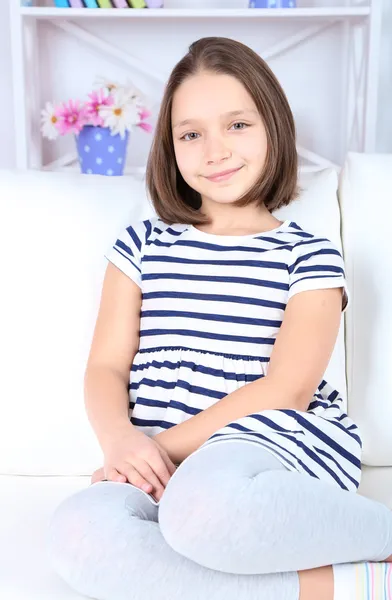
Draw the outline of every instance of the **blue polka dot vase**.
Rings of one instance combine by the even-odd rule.
[[[296,0],[249,0],[249,8],[268,8],[266,9],[273,8],[296,8]]]
[[[90,125],[85,125],[78,136],[75,136],[81,172],[85,174],[95,174],[109,176],[119,176],[123,175],[129,138],[129,133],[127,130],[123,140],[119,134],[111,135],[111,130],[108,128]]]

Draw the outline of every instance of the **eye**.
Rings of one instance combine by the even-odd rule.
[[[234,126],[236,130],[241,130],[249,127],[249,125],[243,122],[237,122],[232,125],[233,128]],[[240,127],[235,127],[237,126],[242,126]]]
[[[197,137],[191,137],[190,139],[186,139],[188,135],[189,136],[196,136],[200,135],[195,132],[191,132],[186,134],[185,134],[179,139],[182,140],[187,141],[191,141],[197,139]]]

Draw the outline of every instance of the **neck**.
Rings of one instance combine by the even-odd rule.
[[[210,223],[201,227],[204,232],[240,235],[257,233],[264,230],[272,229],[279,226],[281,222],[271,214],[265,206],[257,206],[235,207],[228,205],[215,203],[211,204],[203,200],[201,211],[209,217]]]

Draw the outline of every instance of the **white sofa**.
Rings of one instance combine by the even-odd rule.
[[[146,197],[143,181],[129,177],[115,178],[63,173],[0,171],[0,268],[1,278],[0,313],[0,598],[6,600],[71,600],[83,597],[73,592],[51,569],[47,560],[45,538],[48,521],[56,506],[66,497],[89,485],[91,473],[102,464],[102,453],[85,414],[83,395],[83,376],[100,299],[100,292],[107,262],[104,255],[122,229],[135,219],[146,218],[153,213]],[[351,293],[351,305],[346,315],[346,337],[343,322],[337,343],[325,377],[348,397],[348,412],[360,427],[363,437],[363,475],[360,493],[379,500],[392,507],[392,311],[392,255],[391,246],[392,156],[350,154],[339,180],[335,171],[329,169],[301,176],[302,198],[276,215],[294,220],[303,227],[327,236],[341,246],[341,229],[348,281]]]

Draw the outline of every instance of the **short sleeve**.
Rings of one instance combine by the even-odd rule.
[[[116,266],[125,274],[129,277],[141,288],[142,282],[142,277],[141,262],[145,244],[151,231],[151,224],[150,220],[133,223],[121,231],[118,238],[115,243],[105,254],[105,258],[111,262]]]
[[[341,253],[333,243],[325,238],[313,238],[313,239],[302,241],[295,245],[292,250],[290,263],[288,267],[289,271],[289,290],[288,299],[300,292],[311,290],[343,287],[342,311],[345,312],[350,302],[350,297],[346,279],[344,261]]]

